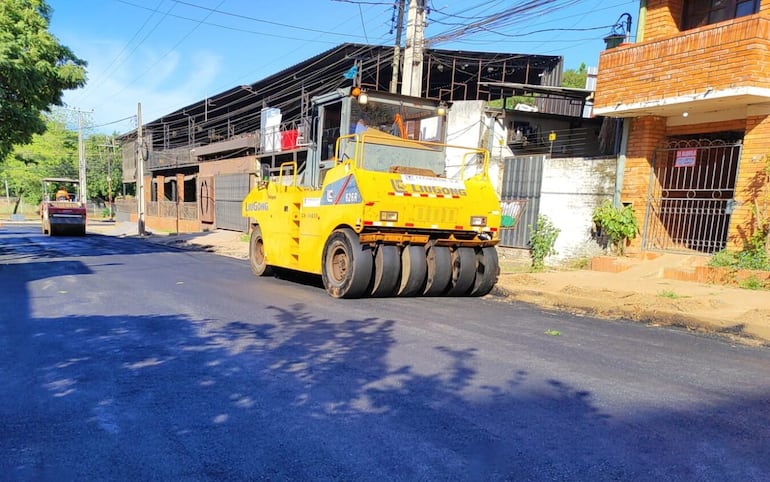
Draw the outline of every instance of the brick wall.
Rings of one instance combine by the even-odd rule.
[[[751,16],[711,25],[655,40],[645,39],[644,43],[618,47],[602,52],[599,61],[599,74],[597,80],[595,108],[612,108],[618,103],[628,104],[643,102],[655,102],[663,99],[702,93],[708,88],[719,90],[745,86],[768,87],[766,72],[770,69],[770,17]]]
[[[702,134],[731,131],[742,132],[746,129],[746,119],[735,119],[737,120],[696,124],[682,126],[670,127],[667,130],[667,136],[672,137],[697,134]]]
[[[625,120],[631,124],[629,135],[621,196],[621,201],[625,203],[632,203],[640,229],[643,230],[651,168],[651,161],[654,156],[655,149],[662,145],[666,137],[666,119],[662,117],[641,117]],[[639,249],[641,245],[641,239],[639,235],[631,244],[631,249]]]
[[[683,9],[684,0],[648,0],[647,15],[644,31],[644,39],[645,41],[668,37],[679,33],[680,29],[679,25]]]
[[[741,248],[745,240],[752,234],[754,227],[754,206],[758,206],[761,210],[767,210],[768,198],[768,180],[765,171],[770,158],[770,116],[759,115],[746,118],[746,130],[736,186],[736,198],[737,204],[732,216],[729,243],[733,248]]]

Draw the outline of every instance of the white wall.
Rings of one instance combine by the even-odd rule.
[[[540,213],[549,217],[554,225],[561,230],[555,246],[558,254],[546,259],[548,263],[555,264],[564,260],[601,254],[602,249],[592,237],[592,215],[595,208],[605,200],[613,197],[617,160],[613,158],[565,158],[561,159],[547,159],[544,164],[540,204]],[[447,143],[453,145],[488,148],[491,117],[485,110],[483,101],[462,101],[453,103],[447,115]],[[505,120],[501,119],[494,122],[492,145],[490,151],[490,174],[496,190],[500,194],[504,166],[503,159],[514,155],[506,143],[507,135]],[[451,177],[459,170],[460,158],[450,151],[447,164],[447,176]]]
[[[489,131],[492,121],[491,115],[485,111],[485,101],[459,101],[453,103],[447,114],[447,144],[451,145],[486,148],[490,150],[490,164],[489,173],[496,191],[500,193],[500,180],[502,176],[502,159],[511,156],[512,152],[506,144],[507,132],[503,119],[494,120],[492,147],[488,146],[489,140]],[[447,157],[447,177],[452,177],[459,171],[461,160],[459,151],[449,149]]]
[[[606,199],[613,199],[616,165],[616,158],[577,158],[575,159],[547,159],[544,164],[540,204],[540,213],[549,217],[554,226],[561,230],[555,246],[558,254],[546,259],[551,264],[567,259],[598,255],[603,251],[592,237],[592,216],[594,209]]]

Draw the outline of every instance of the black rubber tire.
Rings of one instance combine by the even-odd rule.
[[[476,267],[475,254],[473,248],[463,247],[459,247],[453,251],[451,255],[452,261],[452,277],[446,294],[449,296],[467,296],[473,286],[476,272]]]
[[[495,247],[485,247],[477,249],[475,253],[476,263],[476,273],[473,287],[470,293],[471,296],[484,296],[490,292],[497,282],[500,272],[497,252]]]
[[[257,276],[268,276],[272,275],[272,268],[267,263],[264,252],[263,240],[261,230],[259,226],[255,226],[251,233],[249,247],[249,259],[252,272]]]
[[[421,294],[424,288],[427,276],[427,262],[425,254],[425,250],[422,246],[414,245],[408,245],[403,248],[401,255],[401,279],[400,286],[398,290],[398,296],[413,296]]]
[[[373,256],[368,246],[362,247],[359,242],[356,234],[348,228],[334,230],[325,243],[322,262],[322,278],[324,286],[329,295],[335,298],[357,298],[367,293],[372,275],[373,265]]]
[[[77,228],[77,235],[80,236],[85,236],[86,234],[86,225],[84,224]]]
[[[54,224],[50,224],[49,229],[49,236],[53,237],[59,235],[60,233],[60,229]]]
[[[440,295],[445,292],[452,278],[452,262],[449,247],[437,246],[429,244],[426,248],[427,274],[426,284],[423,293],[426,296],[435,296]]]
[[[401,270],[401,263],[400,254],[397,246],[383,244],[378,247],[374,255],[374,267],[371,292],[369,293],[374,297],[387,297],[394,296],[399,285]]]

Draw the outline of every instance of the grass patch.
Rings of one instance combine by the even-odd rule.
[[[764,285],[763,281],[754,276],[753,276],[743,279],[738,282],[738,286],[743,289],[754,290],[758,290],[765,289],[765,285]]]
[[[589,257],[579,257],[581,258],[571,259],[568,265],[568,268],[576,270],[584,270],[589,268],[591,260]]]
[[[677,299],[686,298],[686,296],[683,296],[678,294],[672,290],[662,290],[658,292],[658,296],[663,298],[672,299]]]

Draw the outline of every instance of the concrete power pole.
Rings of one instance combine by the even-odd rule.
[[[141,103],[138,103],[137,118],[137,131],[136,154],[136,180],[137,190],[136,194],[137,198],[137,221],[138,233],[141,237],[145,235],[145,216],[144,181],[144,154],[142,128]]]
[[[403,29],[403,18],[404,14],[405,0],[400,0],[398,7],[396,38],[393,57],[392,77],[389,89],[391,93],[397,93],[398,89],[398,83],[400,63],[401,40]]]
[[[408,12],[407,23],[406,42],[404,56],[404,68],[401,94],[406,95],[421,97],[423,66],[424,32],[426,11],[424,0],[410,0]]]
[[[87,196],[86,173],[86,165],[85,154],[82,131],[82,113],[79,109],[77,112],[78,120],[78,148],[79,170],[78,178],[80,186],[80,201],[87,205]]]

